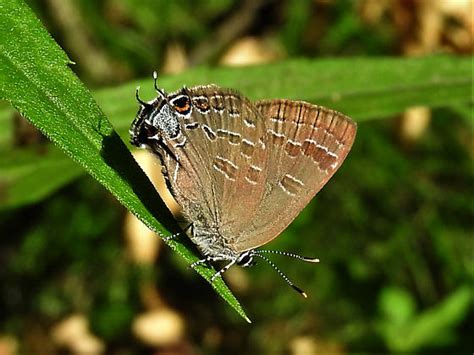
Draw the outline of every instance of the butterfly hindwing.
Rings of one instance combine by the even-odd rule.
[[[314,196],[332,176],[342,163],[351,148],[356,132],[356,124],[351,120],[338,112],[304,102],[285,100],[265,100],[254,103],[265,119],[266,129],[265,139],[268,152],[266,188],[263,196],[248,230],[239,239],[235,246],[237,250],[241,251],[255,248],[264,244],[275,238],[287,227]]]

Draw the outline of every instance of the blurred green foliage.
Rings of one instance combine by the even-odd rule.
[[[39,341],[38,327],[46,329],[65,316],[77,312],[88,313],[94,334],[105,340],[110,352],[130,352],[147,351],[130,333],[131,321],[143,308],[139,295],[140,284],[154,282],[167,303],[181,312],[186,320],[190,342],[204,353],[280,353],[289,349],[294,338],[311,336],[321,348],[330,343],[347,352],[376,352],[465,353],[472,350],[472,285],[474,274],[473,242],[474,192],[472,103],[433,110],[429,127],[416,142],[407,145],[400,138],[397,118],[361,122],[354,147],[341,169],[300,216],[269,248],[320,257],[321,263],[315,266],[279,257],[274,262],[296,283],[308,292],[309,298],[303,301],[287,287],[268,265],[262,264],[244,271],[250,279],[249,289],[236,292],[255,322],[250,326],[243,323],[194,272],[188,270],[174,254],[165,249],[152,270],[137,267],[127,258],[122,238],[123,209],[105,190],[89,177],[83,177],[34,205],[2,211],[0,215],[0,333],[17,335],[26,349]],[[123,74],[107,82],[148,74],[163,61],[163,48],[171,40],[182,41],[191,51],[212,38],[216,24],[239,9],[236,1],[98,1],[82,0],[75,5],[81,11],[83,24],[97,46]],[[261,23],[248,30],[253,35],[271,29],[290,56],[391,54],[397,46],[393,28],[388,24],[374,30],[361,22],[355,11],[356,2],[342,1],[326,7],[315,16],[309,16],[312,2],[295,0],[262,5]],[[54,9],[37,0],[29,2],[57,40],[67,49],[68,43]],[[75,68],[86,81],[97,84],[104,80],[95,78],[79,62]],[[0,131],[1,152],[12,141]],[[310,32],[315,18],[321,26],[319,34]],[[209,333],[218,335],[219,342],[209,340]],[[8,121],[0,116],[0,127],[7,127]],[[204,62],[212,64],[216,58],[211,54]],[[38,174],[38,178],[48,180],[47,175]],[[10,111],[0,110],[7,118]],[[131,84],[123,89],[130,93]],[[26,153],[17,148],[19,156]]]

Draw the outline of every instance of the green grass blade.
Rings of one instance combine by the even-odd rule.
[[[50,195],[52,191],[54,191],[72,181],[83,174],[84,170],[60,151],[54,147],[48,147],[48,152],[46,153],[41,150],[12,150],[0,155],[0,164],[1,168],[0,181],[0,210],[22,206],[39,201]]]
[[[21,0],[3,0],[0,6],[0,82],[0,98],[8,101],[75,161],[110,191],[124,206],[138,217],[152,230],[166,235],[178,231],[176,223],[146,176],[138,166],[130,153],[88,91],[67,66],[70,60],[50,36],[29,8]],[[212,286],[241,316],[248,320],[243,310],[236,299],[220,278]],[[172,241],[168,244],[189,263],[198,259],[197,254],[186,239],[184,242]],[[214,271],[203,267],[197,270],[209,282]]]
[[[309,60],[292,60],[274,64],[242,68],[195,69],[179,75],[159,78],[160,84],[169,90],[174,90],[182,86],[214,82],[223,86],[237,88],[253,99],[277,97],[286,97],[300,99],[338,109],[360,121],[388,116],[402,112],[408,107],[422,105],[434,108],[449,106],[455,109],[464,106],[468,116],[473,116],[468,111],[473,111],[469,103],[473,101],[471,86],[472,82],[471,58],[448,56],[437,56],[421,58],[356,58]],[[132,96],[137,85],[142,86],[142,96],[149,99],[155,95],[151,77],[112,88],[97,90],[95,96],[101,107],[112,122],[118,133],[126,140],[130,123],[137,110],[137,104]],[[50,194],[63,185],[67,180],[52,180],[45,186],[37,186],[45,193],[24,197],[19,194],[8,194],[8,188],[15,188],[19,191],[29,191],[22,188],[23,176],[29,185],[28,177],[17,174],[15,180],[10,179],[4,190],[12,199],[0,199],[0,209],[35,201],[33,197],[41,198],[47,195],[48,186]],[[7,108],[0,108],[0,150],[8,144],[7,132],[12,136],[9,113]],[[0,167],[8,177],[10,168],[15,169],[14,165],[5,165],[0,158]],[[0,187],[5,185],[0,175]],[[32,166],[37,158],[32,156]]]

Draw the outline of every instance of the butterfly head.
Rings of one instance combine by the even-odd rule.
[[[156,109],[160,103],[155,99],[149,102],[142,101],[139,96],[139,88],[137,88],[136,93],[136,100],[140,103],[140,107],[138,112],[131,126],[129,131],[131,140],[129,141],[134,145],[140,147],[145,147],[149,145],[151,140],[153,140],[159,133],[157,128],[150,119],[153,116]]]
[[[178,138],[180,131],[179,118],[187,118],[191,115],[192,109],[191,100],[185,88],[175,93],[168,95],[156,85],[156,74],[154,74],[155,82],[155,88],[158,94],[156,98],[148,102],[143,101],[139,96],[139,87],[136,92],[136,98],[140,105],[137,115],[130,128],[131,144],[140,147],[144,147],[151,146],[156,141],[160,142],[165,140]]]

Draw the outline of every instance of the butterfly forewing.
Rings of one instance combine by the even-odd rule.
[[[255,105],[264,118],[266,127],[264,138],[265,144],[268,151],[266,167],[267,171],[264,194],[247,229],[239,237],[233,247],[238,251],[243,251],[255,248],[264,244],[275,238],[286,228],[313,197],[331,177],[340,166],[350,150],[356,134],[356,124],[351,120],[338,112],[304,102],[284,100],[265,100],[256,102]],[[275,217],[275,208],[280,212]]]
[[[231,240],[234,236],[233,231],[240,230],[250,220],[262,198],[265,185],[266,175],[267,151],[259,141],[265,132],[265,123],[261,114],[248,100],[233,90],[222,89],[213,85],[183,89],[180,94],[189,96],[192,108],[191,114],[180,119],[182,138],[175,149],[179,157],[179,167],[169,158],[167,169],[171,187],[178,203],[182,206],[184,214],[190,220],[211,228],[218,228],[222,237]]]

